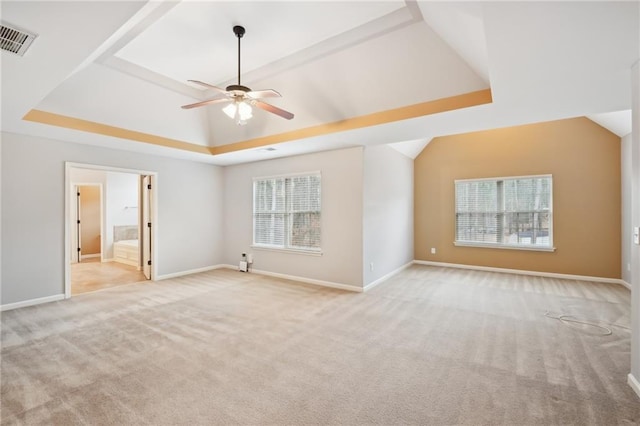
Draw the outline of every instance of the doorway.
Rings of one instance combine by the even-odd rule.
[[[152,172],[74,163],[66,163],[65,170],[65,246],[65,297],[131,283],[151,280],[156,274],[155,255],[155,180],[156,174]]]

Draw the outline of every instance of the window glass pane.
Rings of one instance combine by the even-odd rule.
[[[291,216],[291,246],[298,248],[320,248],[320,212],[305,212],[303,213],[293,213]]]
[[[254,244],[270,245],[285,248],[320,249],[320,233],[321,180],[320,175],[309,175],[254,180]]]
[[[284,212],[285,195],[284,180],[270,179],[268,180],[255,181],[254,186],[254,211],[258,212],[275,211]]]
[[[462,182],[456,185],[456,210],[459,212],[496,212],[498,207],[497,204],[497,182],[493,181],[475,181],[470,182]]]
[[[460,241],[475,242],[486,242],[495,243],[498,241],[497,236],[498,234],[497,213],[457,213],[457,227],[456,240]]]
[[[254,216],[254,244],[260,244],[282,246],[284,245],[284,214],[260,213],[256,213]]]
[[[502,245],[552,247],[552,198],[552,177],[524,177],[522,178],[468,181],[460,181],[455,183],[456,195],[456,241],[485,243]]]

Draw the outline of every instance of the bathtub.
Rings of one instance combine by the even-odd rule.
[[[139,240],[121,240],[114,243],[114,261],[125,264],[133,266],[139,266],[140,253],[139,248]]]

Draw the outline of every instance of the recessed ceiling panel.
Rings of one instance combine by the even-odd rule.
[[[254,70],[342,33],[405,7],[405,2],[400,0],[391,1],[357,2],[214,2],[182,1],[116,53],[117,57],[178,81],[184,82],[189,79],[199,79],[215,84],[234,79],[237,72],[237,40],[232,30],[232,25],[243,25],[247,31],[242,41],[242,73]]]

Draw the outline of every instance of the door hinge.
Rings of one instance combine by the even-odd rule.
[[[80,246],[79,248],[78,246],[77,251],[80,252],[81,250]]]
[[[77,196],[79,197],[80,196],[80,192],[77,192]]]
[[[80,224],[82,222],[79,220],[77,220],[77,224]]]
[[[147,187],[148,190],[151,190],[152,189],[152,185],[150,184],[148,184]]]
[[[151,266],[150,265],[152,264],[151,260],[148,260],[147,265]]]
[[[147,224],[148,228],[151,228],[152,225],[151,222],[148,222]]]

